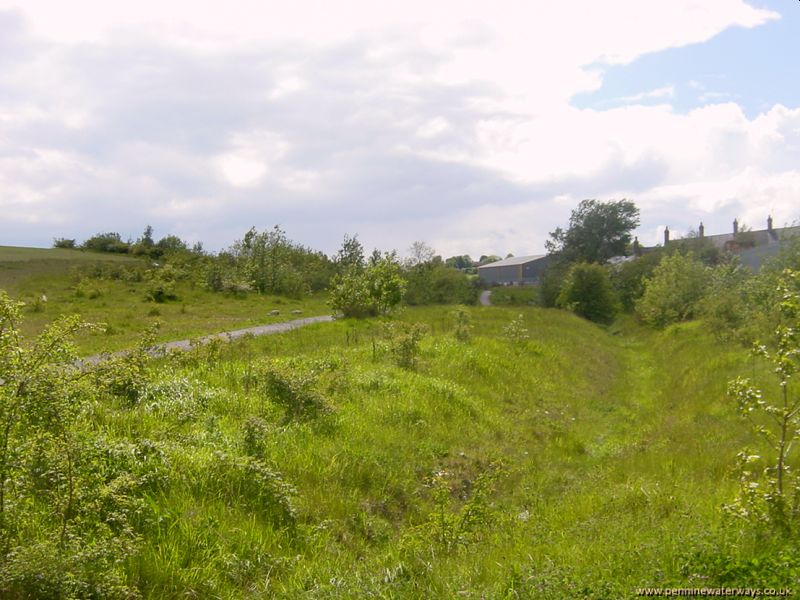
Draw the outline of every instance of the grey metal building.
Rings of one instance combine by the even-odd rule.
[[[512,284],[517,285],[537,283],[542,274],[552,257],[548,255],[534,255],[528,256],[513,257],[478,267],[478,274],[482,282],[489,284]]]

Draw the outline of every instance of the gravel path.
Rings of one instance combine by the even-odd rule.
[[[295,329],[315,323],[330,322],[334,320],[333,315],[325,315],[296,319],[291,321],[251,327],[213,334],[197,338],[202,344],[217,339],[227,342],[249,335],[260,336],[286,332]],[[191,346],[190,340],[186,339],[157,344],[152,349],[152,354],[155,355],[172,350],[188,350]],[[93,364],[109,356],[125,355],[125,351],[108,354],[90,356],[79,360],[81,364]]]
[[[485,290],[481,292],[479,299],[481,305],[484,306],[491,306],[490,298],[491,294],[491,290]]]

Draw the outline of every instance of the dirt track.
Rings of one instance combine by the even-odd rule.
[[[197,338],[202,343],[206,343],[212,340],[217,339],[228,342],[247,335],[261,336],[285,332],[315,323],[334,321],[332,315],[324,315],[322,316],[307,317],[285,322],[251,327],[213,334]],[[191,346],[191,340],[186,339],[156,344],[151,351],[155,355],[172,350],[188,350]],[[80,360],[81,363],[97,363],[109,354],[89,356]],[[113,356],[125,354],[124,351],[110,354]]]

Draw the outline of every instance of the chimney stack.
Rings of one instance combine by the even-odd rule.
[[[668,243],[670,238],[670,232],[668,226],[666,226],[664,232],[664,245],[665,247]]]
[[[702,222],[701,222],[698,229],[699,233],[699,238],[701,238],[701,240],[704,236],[704,226]]]
[[[773,230],[773,220],[771,216],[772,215],[769,215],[767,221],[767,229],[770,234]]]
[[[738,232],[738,228],[739,224],[738,223],[738,219],[735,218],[733,222],[733,232],[735,236]]]

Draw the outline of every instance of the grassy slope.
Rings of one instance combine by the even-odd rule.
[[[96,421],[113,436],[149,438],[166,448],[173,471],[169,487],[151,501],[159,524],[144,532],[145,547],[130,566],[131,580],[150,597],[261,597],[267,593],[282,597],[468,597],[632,597],[635,586],[713,584],[692,566],[697,550],[711,546],[720,520],[719,506],[733,497],[735,485],[729,470],[748,434],[724,395],[726,380],[751,367],[741,350],[723,348],[692,323],[654,334],[625,322],[608,332],[560,311],[522,308],[532,338],[522,345],[508,342],[501,330],[521,309],[474,308],[475,336],[470,344],[459,343],[446,333],[452,325],[447,309],[408,309],[402,319],[427,322],[434,333],[424,341],[420,365],[414,372],[398,369],[374,345],[375,323],[336,322],[223,348],[221,357],[200,356],[195,366],[170,366],[170,377],[183,375],[214,391],[210,404],[187,417],[119,407],[101,409]],[[256,441],[264,461],[296,487],[297,529],[278,528],[233,490],[221,491],[214,479],[215,452],[245,454],[245,423],[256,416],[268,424]],[[282,410],[259,391],[258,363],[265,357],[293,357],[297,369],[312,367],[323,373],[318,387],[336,409],[332,414],[305,421],[285,421]],[[483,502],[475,500],[480,480],[502,463],[493,489]],[[448,491],[436,501],[437,486]],[[323,364],[340,365],[329,372]]]
[[[322,295],[299,301],[277,297],[250,295],[235,299],[181,283],[177,285],[178,300],[160,304],[146,301],[146,283],[111,280],[92,281],[91,285],[101,293],[97,298],[77,297],[76,286],[81,277],[80,270],[99,262],[112,262],[137,265],[141,259],[112,254],[84,252],[78,250],[0,247],[0,288],[28,305],[22,329],[27,336],[38,333],[44,325],[62,314],[80,314],[87,322],[107,324],[105,333],[85,333],[77,339],[78,346],[84,355],[129,348],[150,324],[156,321],[162,323],[157,340],[164,341],[194,337],[206,334],[292,319],[291,310],[302,310],[305,317],[329,312]],[[280,309],[280,316],[268,316],[272,309]],[[47,303],[37,302],[43,295],[47,297]]]
[[[535,306],[539,304],[540,291],[538,286],[499,286],[492,289],[491,301],[492,305],[501,306],[515,306],[519,305],[530,306]]]

